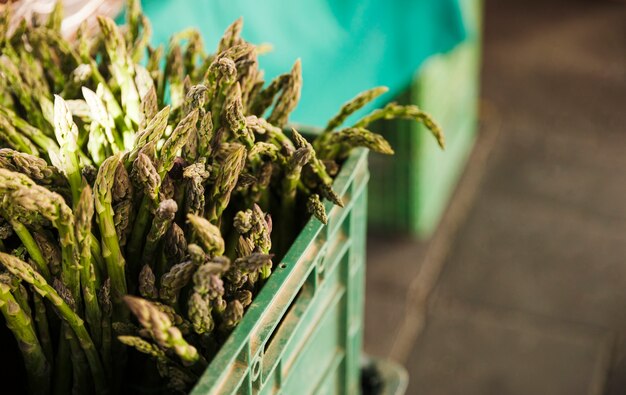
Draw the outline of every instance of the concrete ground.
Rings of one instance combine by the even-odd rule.
[[[365,348],[371,354],[390,357],[406,365],[411,379],[407,394],[478,395],[539,394],[626,394],[626,3],[620,1],[486,0],[481,130],[476,148],[439,229],[430,240],[418,242],[404,236],[372,233],[369,238]]]

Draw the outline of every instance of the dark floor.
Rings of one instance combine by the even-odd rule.
[[[407,367],[410,377],[409,394],[476,395],[541,394],[626,394],[626,3],[619,1],[486,0],[481,133],[470,163],[441,225],[432,239],[424,243],[378,235],[370,236],[366,331],[366,352],[398,359]]]

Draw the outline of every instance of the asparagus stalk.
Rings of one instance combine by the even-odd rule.
[[[404,118],[414,120],[423,123],[426,128],[433,134],[441,148],[445,148],[445,141],[443,133],[441,129],[428,113],[424,112],[414,105],[408,105],[404,106],[396,103],[389,103],[384,108],[375,110],[365,116],[354,125],[355,128],[362,128],[366,127],[371,123],[377,120],[382,119]]]
[[[154,259],[157,247],[160,241],[172,223],[176,214],[178,208],[176,202],[173,200],[169,199],[161,202],[156,210],[153,222],[146,238],[146,243],[144,248],[143,259],[146,264],[151,264]]]
[[[156,285],[156,278],[151,268],[147,263],[142,268],[139,274],[139,292],[141,296],[147,299],[156,299],[158,296],[158,291]]]
[[[223,254],[225,249],[224,239],[222,238],[221,233],[218,227],[214,225],[206,219],[192,214],[188,214],[187,219],[193,230],[195,235],[202,244],[207,253],[212,256],[219,256]]]
[[[39,272],[48,280],[52,278],[46,261],[37,243],[27,228],[17,220],[13,219],[8,220],[16,234],[20,239],[27,250],[31,258],[35,263]]]
[[[49,285],[42,276],[32,269],[28,264],[13,256],[4,253],[0,253],[0,263],[6,267],[8,271],[22,280],[30,284],[36,292],[51,302],[53,306],[62,319],[71,327],[81,347],[87,358],[90,370],[94,381],[95,389],[97,393],[107,393],[107,385],[104,376],[102,364],[93,342],[89,334],[85,328],[82,320],[63,299],[52,286]]]
[[[79,148],[77,144],[78,134],[78,129],[72,118],[71,113],[65,101],[59,96],[55,94],[54,109],[54,129],[57,140],[61,149],[58,158],[51,156],[54,161],[55,166],[63,171],[69,181],[72,195],[72,201],[76,204],[79,198],[82,185],[82,176],[80,170],[77,152]]]
[[[125,295],[124,300],[139,322],[148,332],[152,338],[160,347],[173,350],[185,364],[193,364],[202,360],[196,348],[186,342],[178,328],[172,325],[170,320],[165,313],[161,312],[155,305],[148,301],[140,298]]]
[[[289,115],[296,107],[300,98],[302,84],[301,65],[300,58],[295,63],[284,86],[282,91],[277,100],[272,112],[268,118],[268,122],[281,128],[285,126],[287,123]]]
[[[22,174],[0,169],[0,194],[10,195],[11,199],[5,199],[5,205],[4,209],[11,208],[18,210],[26,218],[32,219],[37,216],[44,217],[58,230],[62,253],[62,277],[64,282],[70,290],[73,298],[79,305],[81,300],[80,293],[80,274],[76,258],[74,224],[74,217],[72,211],[65,203],[61,196],[35,184],[27,177]]]
[[[92,259],[91,250],[91,226],[94,213],[94,201],[92,191],[87,184],[83,189],[75,211],[76,215],[75,227],[76,239],[79,251],[81,271],[80,273],[83,298],[85,305],[85,317],[86,321],[89,326],[94,342],[97,347],[101,347],[101,313],[98,301],[96,288],[97,284],[95,270]]]
[[[46,308],[43,298],[38,293],[33,293],[34,314],[34,319],[36,324],[38,337],[47,360],[51,365],[54,357],[52,342]]]
[[[159,161],[156,167],[157,172],[162,179],[173,166],[176,155],[186,143],[189,135],[195,127],[198,118],[198,111],[194,110],[179,122],[176,128],[164,143],[160,151]],[[150,219],[150,215],[151,207],[149,197],[145,196],[141,205],[135,221],[128,249],[128,254],[131,261],[135,262],[139,260],[139,255],[141,251],[143,239]]]
[[[140,109],[140,97],[134,82],[135,72],[132,60],[126,50],[123,37],[115,23],[112,19],[105,17],[98,17],[98,21],[103,34],[106,52],[110,60],[109,66],[111,74],[115,79],[121,90],[122,106],[127,117],[137,125],[140,123],[141,116]]]
[[[326,132],[331,131],[342,125],[348,117],[379,96],[388,91],[388,87],[376,87],[360,93],[341,107],[338,113],[329,120],[325,129]]]
[[[217,223],[223,212],[229,204],[232,193],[237,183],[239,177],[245,165],[246,157],[246,150],[244,146],[235,143],[230,145],[228,154],[226,156],[221,170],[217,175],[216,181],[210,194],[211,198],[207,212],[207,218],[213,223]]]
[[[16,339],[20,348],[26,367],[26,372],[28,376],[29,392],[33,394],[47,394],[50,387],[50,366],[36,333],[30,316],[26,314],[17,302],[11,293],[10,278],[5,274],[0,276],[0,309],[6,321],[7,325],[12,332]],[[10,256],[3,253],[2,256]]]
[[[120,166],[120,154],[107,158],[102,164],[98,173],[94,187],[96,217],[101,235],[102,255],[106,263],[107,271],[109,277],[111,281],[111,292],[114,304],[119,304],[121,297],[127,293],[125,273],[125,268],[126,262],[120,248],[115,226],[114,221],[114,216],[112,204],[113,199],[112,190],[117,167]],[[119,308],[114,309],[115,316],[119,318],[123,315]]]
[[[308,198],[307,205],[307,211],[314,216],[321,222],[324,224],[327,224],[328,220],[324,205],[321,201],[319,195],[313,194]]]

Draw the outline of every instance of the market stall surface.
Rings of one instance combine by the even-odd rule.
[[[626,173],[626,3],[621,1],[495,0],[486,2],[483,80],[480,138],[448,210],[433,239],[424,242],[373,232],[369,239],[365,347],[370,354],[389,356],[405,364],[410,374],[409,394],[483,395],[532,394],[626,394]]]

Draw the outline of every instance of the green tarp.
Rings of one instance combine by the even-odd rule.
[[[243,37],[254,44],[271,43],[274,50],[260,58],[261,67],[265,70],[267,80],[287,71],[298,57],[302,60],[304,82],[301,102],[291,118],[293,122],[322,127],[324,122],[333,115],[341,104],[360,91],[374,86],[387,85],[392,93],[383,96],[382,101],[388,100],[396,93],[408,86],[415,72],[423,61],[432,54],[445,52],[464,39],[465,33],[458,0],[236,0],[143,0],[142,5],[153,25],[152,44],[166,44],[171,34],[187,27],[197,27],[201,32],[208,50],[213,51],[225,28],[241,15],[244,19]],[[368,109],[381,104],[371,104]]]

